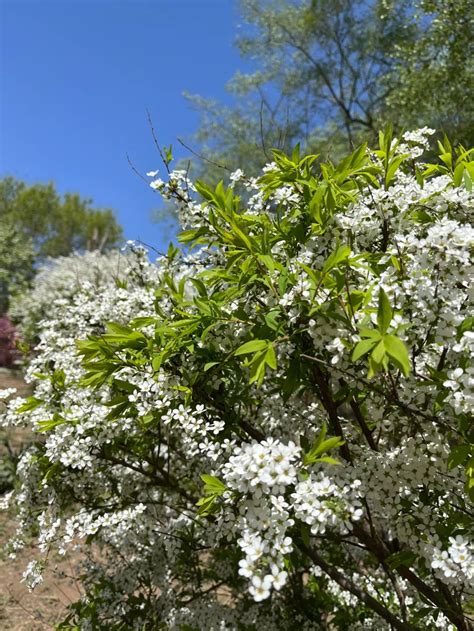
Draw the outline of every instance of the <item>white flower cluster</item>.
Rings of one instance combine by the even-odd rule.
[[[359,480],[338,484],[337,477],[330,477],[323,472],[319,472],[298,483],[295,488],[292,498],[296,517],[310,526],[312,535],[324,534],[327,529],[335,530],[344,533],[351,529],[351,522],[361,519],[363,512],[359,489],[361,484]]]
[[[397,150],[398,153],[408,153],[412,159],[420,158],[430,147],[430,138],[435,132],[436,130],[426,127],[417,130],[404,132],[402,136],[402,142],[398,145]]]
[[[0,389],[0,399],[5,400],[7,399],[17,392],[17,388],[13,387],[12,387],[4,389]]]
[[[291,441],[286,445],[276,440],[268,439],[261,442],[253,442],[242,447],[238,446],[223,469],[224,478],[230,488],[243,493],[250,493],[257,498],[270,492],[277,495],[284,493],[287,486],[292,484],[296,481],[297,469],[294,463],[299,456],[301,450]]]
[[[285,444],[277,440],[267,439],[261,442],[253,442],[240,447],[236,447],[223,468],[223,477],[229,488],[239,493],[248,494],[248,499],[242,503],[239,510],[240,514],[234,525],[234,530],[241,533],[238,543],[245,556],[239,563],[239,574],[250,579],[250,592],[257,602],[267,599],[270,595],[272,588],[278,591],[286,584],[287,573],[284,569],[284,559],[293,549],[292,539],[287,535],[287,531],[294,523],[289,511],[289,506],[284,497],[287,487],[296,483],[298,469],[296,462],[300,458],[301,449],[291,441]]]
[[[22,582],[25,582],[30,592],[38,585],[43,581],[43,573],[44,565],[38,561],[34,560],[29,562],[27,567],[23,574]]]
[[[147,263],[146,256],[136,248],[134,253],[123,253],[115,250],[105,254],[95,251],[72,255],[49,260],[40,268],[35,278],[33,288],[30,292],[22,294],[13,298],[10,308],[10,313],[13,319],[18,322],[22,336],[30,339],[36,336],[42,320],[48,320],[56,306],[68,304],[88,286],[92,292],[99,292],[106,287],[116,287],[117,281],[123,281],[131,275],[136,276],[146,273]]]
[[[458,536],[449,538],[450,545],[446,551],[439,548],[434,548],[432,557],[431,566],[436,572],[437,576],[442,580],[453,585],[457,585],[461,582],[472,586],[474,583],[474,545],[459,535]]]

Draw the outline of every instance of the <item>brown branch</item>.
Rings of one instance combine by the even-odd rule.
[[[472,626],[465,616],[446,586],[443,586],[442,593],[437,592],[425,582],[409,568],[402,565],[395,568],[395,572],[410,583],[419,593],[424,595],[429,600],[454,624],[459,631],[472,631]],[[383,565],[392,552],[389,545],[380,538],[375,538],[364,530],[363,526],[358,523],[353,523],[352,528],[354,535],[362,542],[366,545],[368,551],[372,553],[379,562]]]
[[[149,183],[147,179],[139,172],[132,162],[130,158],[128,153],[126,153],[126,155],[127,161],[133,172],[148,185],[149,185]]]
[[[169,175],[170,171],[169,166],[167,161],[164,155],[156,135],[151,115],[148,109],[146,109],[147,117],[149,125],[152,135],[154,143],[157,148],[160,155],[162,161]]]
[[[315,365],[312,372],[316,383],[320,400],[329,417],[333,432],[344,440],[344,435],[337,410],[337,406],[333,399],[329,385],[323,372],[317,365]],[[352,462],[351,455],[347,444],[345,442],[340,448],[341,455],[349,462]]]
[[[250,436],[256,440],[260,442],[264,440],[266,438],[264,434],[244,420],[240,420],[239,423],[240,427]]]
[[[350,402],[350,406],[359,425],[370,447],[375,451],[377,451],[377,446],[375,442],[371,431],[367,425],[359,405],[357,401],[353,397]]]
[[[357,597],[382,618],[391,624],[393,628],[402,631],[416,631],[414,627],[398,618],[381,603],[357,585],[335,567],[327,562],[314,550],[301,543],[298,548],[305,554],[317,565],[332,579],[340,585],[343,589],[348,591]]]
[[[178,137],[177,140],[183,147],[193,155],[198,158],[212,165],[225,170],[230,171],[232,170],[228,167],[212,160],[209,158],[200,154],[187,145],[183,140]]]

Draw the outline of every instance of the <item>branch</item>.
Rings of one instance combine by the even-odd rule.
[[[160,155],[162,161],[169,175],[170,171],[169,166],[167,160],[166,160],[160,145],[159,144],[155,131],[152,120],[151,115],[148,109],[146,110],[147,114],[147,117],[149,125],[155,145],[157,148]]]
[[[393,628],[402,631],[416,631],[415,627],[399,619],[383,605],[364,590],[357,585],[344,574],[343,574],[334,566],[326,562],[315,550],[308,547],[301,543],[299,546],[300,550],[305,554],[317,565],[332,579],[336,582],[344,589],[348,591],[357,597],[382,618],[391,624]]]
[[[337,410],[337,406],[332,397],[332,393],[323,373],[319,367],[316,364],[313,368],[313,373],[316,383],[320,399],[329,417],[334,433],[344,440],[344,435]],[[339,448],[342,455],[348,462],[352,462],[352,458],[346,442]]]
[[[442,594],[436,591],[410,569],[404,566],[399,566],[394,570],[398,574],[412,585],[421,594],[422,594],[438,608],[455,626],[460,631],[472,631],[473,627],[467,619],[446,586],[443,585]],[[390,547],[381,539],[376,540],[375,538],[365,531],[361,525],[357,523],[352,523],[352,529],[355,536],[366,545],[367,550],[371,552],[379,562],[383,565],[391,553]]]
[[[212,160],[200,154],[187,145],[183,140],[178,137],[177,140],[181,145],[193,155],[202,160],[212,165],[224,170],[230,171],[232,170],[228,167]]]

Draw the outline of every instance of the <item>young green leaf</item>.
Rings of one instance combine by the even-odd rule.
[[[221,494],[227,490],[227,488],[217,477],[206,474],[201,474],[201,478],[205,484],[204,489],[205,493],[212,493]]]
[[[336,266],[340,263],[345,260],[351,255],[351,249],[348,245],[344,245],[339,247],[336,251],[331,254],[325,262],[322,269],[322,273],[323,275],[327,273]]]
[[[245,343],[238,348],[233,354],[237,356],[245,354],[254,353],[263,350],[267,348],[269,344],[269,340],[252,340]]]
[[[20,406],[17,410],[18,413],[22,413],[33,410],[42,404],[43,404],[43,401],[37,398],[32,396],[33,397],[28,397],[28,398],[25,403]]]
[[[358,342],[355,347],[352,354],[352,361],[356,361],[366,354],[368,352],[372,350],[377,343],[377,340],[371,339],[365,339]]]
[[[277,368],[277,361],[275,351],[273,345],[269,345],[267,350],[265,354],[265,362],[270,368],[275,369]]]
[[[410,361],[407,349],[403,341],[394,335],[387,335],[383,337],[383,342],[386,352],[401,370],[406,378],[409,374],[410,370]]]
[[[316,462],[327,462],[331,464],[339,464],[339,462],[327,456],[322,456],[322,454],[331,450],[344,444],[344,441],[339,437],[332,437],[325,439],[327,428],[324,424],[319,435],[311,449],[303,455],[303,464],[306,465],[314,464]]]
[[[379,297],[378,311],[377,316],[377,320],[379,331],[383,334],[387,331],[390,325],[391,321],[393,317],[393,311],[388,298],[383,288],[380,288]]]
[[[371,359],[378,364],[381,364],[385,354],[385,347],[383,339],[378,342],[378,343],[375,347],[371,355]]]

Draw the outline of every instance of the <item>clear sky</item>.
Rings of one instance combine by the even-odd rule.
[[[146,121],[146,107],[150,110],[161,145],[172,143],[178,158],[186,154],[175,142],[177,136],[188,137],[197,129],[199,118],[181,94],[186,91],[226,101],[225,83],[242,64],[233,43],[239,19],[234,0],[0,0],[1,89],[0,104],[0,177],[11,175],[30,183],[54,181],[59,192],[76,192],[93,199],[95,206],[114,208],[129,240],[138,238],[157,247],[163,245],[164,228],[151,221],[152,210],[159,205],[159,198],[131,170],[126,159],[127,152],[140,172],[162,168]]]

